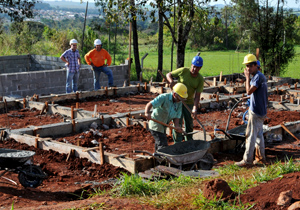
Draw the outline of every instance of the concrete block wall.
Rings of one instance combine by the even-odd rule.
[[[31,71],[49,70],[53,69],[52,70],[65,68],[65,63],[58,57],[53,57],[41,55],[31,55]]]
[[[25,72],[30,71],[31,65],[31,56],[29,55],[23,55],[19,56],[0,56],[0,73],[6,73],[21,72]]]
[[[32,71],[39,71],[48,70],[61,69],[65,67],[64,64],[65,64],[60,58],[40,55],[21,55],[19,56],[0,56],[0,72],[1,74],[6,73],[25,72]]]
[[[55,70],[35,71],[14,73],[0,74],[0,92],[1,96],[23,96],[21,97],[31,96],[35,94],[41,95],[58,94],[65,93],[66,77],[66,69],[57,69]],[[84,91],[93,90],[93,75],[92,71],[88,65],[84,65],[80,70],[80,75],[78,83],[78,91]],[[114,85],[119,86],[123,86],[124,81],[128,80],[127,69],[128,71],[128,65],[121,65],[119,66],[110,66],[110,68],[113,72],[114,78]],[[104,87],[108,85],[108,80],[106,75],[102,72],[100,85]]]

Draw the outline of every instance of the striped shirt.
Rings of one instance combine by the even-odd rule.
[[[62,55],[62,57],[64,57],[69,63],[69,67],[66,63],[65,65],[67,70],[73,73],[77,72],[78,71],[79,71],[78,59],[80,59],[80,55],[78,50],[74,51],[71,49],[69,49],[65,51]]]

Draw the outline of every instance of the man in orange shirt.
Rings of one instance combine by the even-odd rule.
[[[92,66],[93,73],[94,77],[94,90],[96,90],[100,89],[100,76],[101,72],[104,72],[108,77],[108,83],[109,87],[113,87],[113,75],[111,70],[107,66],[111,66],[111,57],[109,53],[104,49],[102,49],[102,43],[100,39],[96,39],[94,42],[94,47],[96,48],[88,52],[85,56],[85,60],[87,64]]]

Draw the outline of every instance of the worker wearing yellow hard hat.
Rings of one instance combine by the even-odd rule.
[[[200,72],[203,66],[203,58],[197,55],[192,60],[190,68],[184,67],[180,68],[168,73],[166,76],[171,88],[176,84],[174,80],[177,78],[178,83],[182,83],[182,84],[186,85],[187,89],[188,95],[186,102],[187,107],[183,106],[182,109],[182,115],[180,121],[180,125],[182,125],[184,120],[185,129],[185,133],[189,133],[193,132],[194,125],[193,124],[194,119],[196,119],[197,115],[197,111],[200,99],[201,93],[203,91],[204,83],[204,79]],[[183,137],[183,135],[177,132],[173,132],[173,138],[176,143],[180,142],[184,139],[186,141],[193,140],[193,135],[189,134]],[[190,113],[190,109],[191,111],[193,113]]]
[[[149,129],[151,133],[155,140],[155,151],[162,148],[168,146],[167,138],[166,133],[166,128],[169,122],[173,120],[176,132],[183,133],[183,131],[179,124],[179,120],[181,116],[182,112],[182,104],[181,100],[188,98],[187,88],[184,84],[178,83],[173,87],[173,91],[171,93],[167,93],[161,94],[147,104],[145,108],[145,113],[146,117],[150,120],[149,123]],[[151,114],[151,109],[153,110]]]
[[[239,166],[243,166],[251,164],[262,164],[266,163],[265,151],[265,147],[263,133],[263,123],[267,113],[268,98],[267,85],[267,80],[265,76],[261,73],[257,67],[257,59],[253,54],[249,54],[244,57],[244,62],[242,63],[246,65],[246,68],[244,70],[244,74],[246,78],[245,87],[246,85],[246,92],[250,99],[249,114],[246,132],[246,147],[244,155],[242,161],[234,163]],[[256,148],[255,159],[253,162],[253,153]],[[252,78],[249,78],[251,74]]]

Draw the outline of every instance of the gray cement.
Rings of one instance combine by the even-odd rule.
[[[25,158],[29,157],[28,158],[34,155],[36,153],[32,151],[18,150],[9,149],[1,148],[0,151],[0,158]]]

